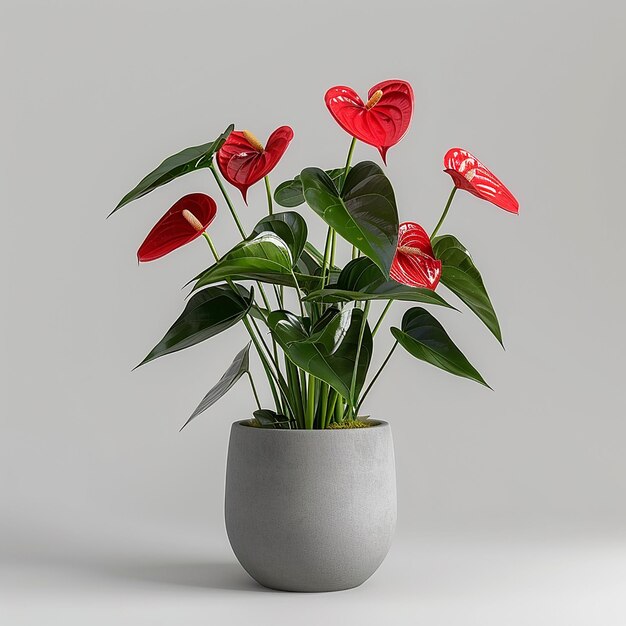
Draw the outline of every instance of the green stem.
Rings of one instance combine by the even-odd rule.
[[[336,237],[337,233],[333,228],[332,233],[331,244],[331,248],[329,268],[329,276],[330,274],[330,268],[332,268],[335,264],[336,242]]]
[[[367,325],[367,320],[371,302],[367,301],[364,308],[359,334],[356,356],[352,376],[350,391],[350,406],[352,410],[354,419],[356,419],[356,414],[357,408],[355,395],[358,370],[360,355],[364,333]]]
[[[452,190],[449,196],[446,204],[442,214],[439,220],[430,237],[431,241],[433,239],[442,225],[446,217],[457,189],[456,185]]]
[[[322,266],[322,274],[321,272],[322,281],[321,288],[324,288],[325,284],[326,276],[327,266],[329,259],[330,250],[332,238],[332,233],[333,229],[329,226],[327,232],[324,250],[324,254]]]
[[[277,409],[279,409],[280,405],[279,399],[274,386],[271,374],[271,369],[267,363],[265,358],[261,350],[257,339],[247,319],[244,316],[243,321],[253,342],[264,367],[273,394]],[[205,232],[202,233],[207,242],[214,257],[217,263],[220,258],[210,236]],[[269,351],[258,328],[253,319],[253,323],[265,347],[265,349]],[[233,290],[237,291],[235,285],[232,280],[228,279],[226,281]],[[252,375],[249,373],[251,383],[254,389],[254,383],[252,379]],[[278,375],[280,375],[280,370],[276,364]],[[256,398],[256,390],[254,390],[255,396]],[[277,360],[277,354],[275,350],[276,356]]]
[[[339,188],[340,192],[342,191],[346,181],[351,162],[353,154],[357,140],[356,137],[353,137],[350,145],[343,174],[341,180],[340,186]]]
[[[203,235],[207,242],[214,257],[216,262],[219,261],[219,255],[209,235],[205,232],[203,232]]]
[[[328,407],[328,402],[330,389],[329,385],[320,381],[320,388],[319,419],[318,426],[321,430],[325,428],[326,415]]]
[[[393,354],[399,342],[396,340],[390,351],[377,372],[371,381],[366,389],[357,405],[357,412],[362,404],[364,400],[380,375]]]
[[[313,427],[315,416],[315,401],[316,379],[313,375],[309,375],[308,381],[307,396],[307,404],[306,421],[305,425],[306,429],[313,429]]]
[[[393,301],[389,300],[381,314],[372,331],[372,336],[376,336],[375,335],[379,328],[387,313],[391,306]]]
[[[209,168],[213,175],[227,204],[232,216],[241,235],[244,240],[247,236],[238,216],[233,204],[220,177],[216,171],[212,163]]]
[[[268,212],[270,216],[273,214],[273,206],[271,190],[269,178],[268,174],[264,179],[266,190],[268,206]]]
[[[248,371],[247,373],[255,400],[258,408],[260,411],[261,407],[261,406],[260,402],[254,382],[253,378],[250,372]]]
[[[334,416],[335,412],[335,408],[338,400],[340,396],[334,389],[331,392],[329,403],[326,412],[326,416],[325,416],[323,428],[327,428],[331,422]]]
[[[343,422],[344,418],[344,398],[339,398],[335,405],[334,418],[335,422],[339,423]]]

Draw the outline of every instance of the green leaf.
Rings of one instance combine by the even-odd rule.
[[[139,365],[142,365],[159,357],[189,347],[216,335],[234,325],[244,317],[252,305],[253,299],[253,293],[242,286],[238,285],[236,292],[230,285],[220,285],[208,288],[191,297],[181,315],[174,323],[161,340]]]
[[[304,195],[309,206],[330,226],[336,230],[339,235],[355,246],[376,263],[387,278],[396,251],[399,223],[394,193],[390,182],[379,166],[372,162],[361,162],[350,170],[341,194],[332,180],[326,173],[317,168],[307,168],[301,173]]]
[[[268,409],[261,409],[253,411],[253,414],[261,428],[288,428],[289,422],[288,418],[285,416]]]
[[[286,211],[272,214],[262,219],[254,228],[251,235],[248,239],[251,240],[257,235],[266,232],[272,232],[279,236],[288,246],[294,263],[299,259],[306,243],[307,236],[308,232],[306,223],[303,217],[298,213],[291,211]]]
[[[305,202],[303,191],[302,182],[299,174],[294,179],[283,182],[277,187],[274,193],[274,200],[280,205],[289,208],[293,208],[302,204]],[[339,169],[325,170],[326,174],[335,182],[340,180],[346,168],[337,168]]]
[[[360,329],[364,314],[361,309],[347,308],[328,320],[326,327],[318,331],[317,335],[310,335],[307,328],[310,324],[309,318],[302,319],[286,311],[276,311],[271,313],[268,319],[268,323],[273,335],[289,359],[297,366],[328,384],[346,399],[350,399],[350,389],[357,352]],[[363,385],[371,359],[373,343],[369,325],[366,325],[358,363],[355,394],[357,398]]]
[[[290,286],[294,284],[292,273],[292,255],[288,246],[275,232],[267,231],[258,234],[251,239],[242,241],[235,246],[213,265],[196,277],[195,290],[207,285],[229,279],[234,280],[257,280]]]
[[[142,179],[135,188],[125,195],[110,215],[114,213],[125,205],[149,193],[155,189],[183,175],[211,165],[213,155],[220,149],[234,128],[232,123],[215,141],[198,146],[187,148],[176,154],[165,159],[157,168]]]
[[[435,256],[443,262],[441,282],[461,299],[483,322],[502,345],[502,338],[500,326],[494,309],[488,295],[481,276],[466,248],[453,235],[444,235],[434,239],[432,243]]]
[[[372,260],[366,257],[360,257],[349,262],[341,272],[335,284],[330,284],[326,288],[312,292],[306,296],[305,300],[331,303],[353,301],[382,300],[398,300],[418,302],[452,308],[443,298],[432,290],[407,286],[385,278],[379,269]]]
[[[450,338],[440,323],[427,311],[420,307],[413,307],[404,314],[402,321],[402,330],[392,326],[391,331],[396,340],[413,356],[453,374],[473,380],[488,386],[480,374],[470,363]]]
[[[207,393],[180,430],[184,428],[196,417],[209,408],[231,389],[234,385],[245,373],[249,371],[249,353],[251,342],[249,342],[235,357],[232,363],[214,387]]]

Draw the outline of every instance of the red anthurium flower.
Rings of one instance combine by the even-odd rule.
[[[225,179],[240,190],[245,202],[248,188],[265,177],[276,165],[286,150],[293,137],[293,130],[288,126],[282,126],[275,130],[270,136],[265,147],[261,143],[253,134],[246,130],[242,131],[233,131],[217,154],[217,162],[220,170]]]
[[[178,200],[153,227],[140,247],[137,254],[138,260],[144,262],[155,260],[188,243],[200,236],[213,220],[218,210],[215,201],[207,195],[200,193],[194,193],[185,196]]]
[[[451,176],[456,187],[465,190],[482,199],[486,200],[507,211],[518,214],[519,208],[518,201],[500,180],[475,157],[465,150],[458,148],[451,148],[444,157],[444,171]]]
[[[399,80],[388,80],[373,86],[368,93],[368,100],[365,104],[353,89],[343,86],[336,86],[329,89],[325,96],[325,102],[331,114],[344,130],[361,141],[377,147],[385,163],[387,150],[399,142],[408,130],[412,117],[414,97],[411,85],[407,82]]]
[[[433,290],[438,286],[442,269],[442,262],[434,258],[434,254],[428,234],[420,225],[414,222],[405,222],[400,224],[397,250],[391,267],[390,276],[395,281],[409,286],[427,288]]]

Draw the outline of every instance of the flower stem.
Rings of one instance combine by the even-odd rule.
[[[346,181],[351,162],[355,146],[357,141],[357,137],[353,137],[350,145],[343,174],[341,180],[339,191],[342,192]]]
[[[271,389],[278,409],[280,404],[279,399],[274,386],[273,378],[273,374],[264,354],[261,349],[257,338],[250,324],[244,316],[243,322],[254,344],[260,359],[266,372]],[[209,246],[216,262],[220,259],[219,255],[209,235],[205,232],[202,233]],[[258,399],[251,373],[248,372],[253,389],[254,393],[258,405]],[[232,289],[236,291],[236,287],[232,280],[228,279],[227,282]],[[267,351],[267,347],[257,326],[256,329]],[[280,370],[275,363],[278,376],[280,376]],[[276,382],[279,382],[278,377]]]
[[[430,237],[431,241],[433,239],[442,225],[446,217],[448,212],[457,189],[456,185],[452,190],[449,196],[446,204],[442,214],[437,224]]]
[[[252,390],[257,406],[258,409],[261,410],[261,406],[260,402],[254,382],[253,378],[250,372],[248,371],[247,373]]]
[[[327,266],[329,258],[331,241],[332,239],[332,229],[329,225],[327,232],[325,244],[324,251],[321,276],[322,280],[321,288],[324,288],[325,284]]]
[[[206,232],[203,232],[203,235],[207,242],[215,259],[216,262],[219,261],[219,255],[209,235],[208,236]]]
[[[373,386],[380,375],[393,354],[399,342],[396,340],[390,351],[377,372],[371,381],[366,389],[357,405],[357,412],[362,404],[365,398]]]
[[[273,206],[271,190],[269,178],[268,174],[264,179],[266,190],[268,206],[268,212],[270,216],[273,214]]]
[[[236,211],[232,202],[221,179],[215,169],[213,163],[209,167],[215,179],[226,202],[233,218],[239,231],[241,236],[245,239],[247,236],[243,227],[240,221]]]
[[[367,301],[364,308],[362,318],[359,334],[356,356],[352,376],[350,391],[350,407],[352,410],[354,420],[357,416],[356,413],[358,408],[355,397],[357,377],[358,373],[361,348],[365,331],[367,324],[367,320],[371,302]]]
[[[240,221],[231,199],[230,198],[222,181],[215,169],[212,162],[209,167],[229,208],[230,212],[243,239],[247,238],[246,233]],[[268,311],[271,311],[271,307],[269,301],[262,285],[257,280],[257,285],[261,294],[264,304]]]
[[[391,306],[393,301],[389,300],[381,314],[372,331],[372,336],[376,336],[375,335],[379,328],[387,313]]]

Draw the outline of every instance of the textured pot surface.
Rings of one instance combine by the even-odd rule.
[[[360,585],[374,573],[388,553],[396,523],[396,488],[393,446],[390,425],[380,421],[370,428],[325,430],[288,430],[255,428],[236,421],[231,430],[227,466],[225,508],[226,527],[233,551],[246,571],[263,586],[283,590],[313,592],[347,589]]]

